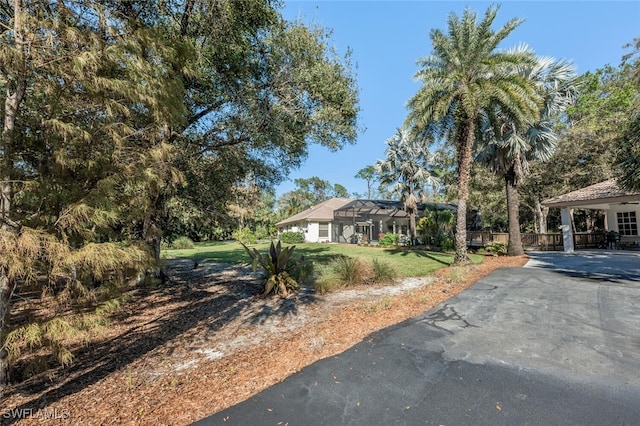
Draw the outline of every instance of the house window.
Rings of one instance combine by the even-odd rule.
[[[319,238],[328,238],[329,236],[329,223],[325,222],[326,223],[319,223]]]
[[[617,212],[618,231],[620,235],[633,236],[638,236],[638,228],[636,214],[635,210],[628,212]]]

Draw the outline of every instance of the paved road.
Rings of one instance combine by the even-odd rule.
[[[197,423],[203,425],[543,425],[640,425],[640,252],[597,252],[531,253],[532,258],[525,268],[507,268],[496,271],[456,297],[420,316],[373,334],[359,344],[339,355],[320,361],[244,402]]]

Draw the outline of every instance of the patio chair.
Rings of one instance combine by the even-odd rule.
[[[607,248],[616,250],[620,248],[620,234],[617,232],[613,231],[609,231],[608,233],[607,231]]]

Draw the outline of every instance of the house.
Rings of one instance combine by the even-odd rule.
[[[377,241],[380,234],[391,233],[409,236],[409,214],[405,211],[402,203],[398,201],[376,200],[354,200],[343,198],[332,198],[305,211],[284,220],[276,224],[280,232],[290,231],[304,233],[306,242],[333,242],[350,243],[368,241]],[[456,210],[456,205],[444,203],[422,203],[418,205],[417,220],[424,215],[426,210]]]
[[[614,231],[620,233],[620,244],[630,246],[640,246],[640,237],[638,233],[638,219],[640,215],[640,192],[625,190],[619,187],[614,178],[596,184],[548,199],[541,203],[545,206],[551,208],[561,208],[563,242],[564,252],[573,252],[573,230],[571,224],[571,217],[573,209],[587,209],[600,210],[605,213],[605,230]]]
[[[410,233],[409,225],[410,215],[406,212],[402,203],[398,201],[378,200],[354,200],[335,210],[333,226],[336,232],[334,236],[338,242],[350,242],[377,241],[380,234],[391,233],[409,237]],[[416,224],[427,210],[450,210],[455,211],[457,207],[453,204],[443,203],[419,203],[416,213]]]
[[[288,232],[298,232],[303,233],[305,242],[333,242],[338,240],[333,239],[334,231],[333,226],[334,211],[339,208],[353,201],[348,198],[331,198],[320,203],[302,212],[276,223],[279,233]]]

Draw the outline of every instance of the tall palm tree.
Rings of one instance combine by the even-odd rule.
[[[517,186],[519,181],[529,174],[529,161],[548,161],[555,150],[557,137],[554,131],[554,125],[574,99],[576,92],[574,66],[569,63],[542,56],[535,65],[520,68],[522,75],[535,83],[544,101],[540,111],[539,120],[522,128],[514,123],[498,109],[488,111],[492,114],[483,114],[478,136],[481,146],[476,159],[487,166],[493,172],[504,177],[507,203],[509,236],[508,255],[516,256],[524,254],[520,232],[518,190]]]
[[[385,185],[393,185],[390,192],[398,195],[410,219],[410,231],[413,245],[417,239],[416,226],[416,215],[419,202],[424,199],[427,186],[433,186],[437,184],[437,177],[433,171],[432,164],[433,157],[425,143],[417,139],[411,138],[407,129],[398,129],[396,134],[385,142],[389,146],[385,152],[386,160],[379,160],[376,164],[375,168],[380,177],[380,184]]]
[[[433,46],[433,54],[417,62],[422,67],[415,77],[423,82],[421,88],[408,102],[409,113],[406,125],[410,127],[413,135],[441,139],[455,147],[457,167],[458,205],[455,240],[456,252],[454,264],[469,263],[466,244],[466,215],[469,184],[477,124],[482,111],[496,105],[500,105],[500,110],[517,124],[533,122],[538,116],[540,99],[533,83],[517,72],[520,66],[535,64],[536,58],[532,51],[525,47],[507,51],[497,51],[498,45],[522,22],[519,18],[510,20],[499,31],[492,31],[491,26],[497,14],[499,6],[491,6],[485,13],[482,21],[477,22],[476,14],[469,9],[465,10],[461,19],[454,14],[449,15],[447,34],[434,28],[430,34]]]

